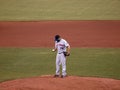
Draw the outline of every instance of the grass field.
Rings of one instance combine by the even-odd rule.
[[[48,20],[120,20],[120,0],[84,0],[0,0],[0,21],[31,21]]]
[[[20,78],[31,77],[43,75],[47,75],[49,74],[53,75],[55,71],[55,53],[51,52],[51,48],[0,48],[0,82],[13,79]],[[68,57],[67,65],[67,69],[68,75],[87,76],[103,77],[110,78],[120,79],[120,64],[119,66],[120,60],[120,48],[73,48],[71,51],[71,55],[72,56]]]

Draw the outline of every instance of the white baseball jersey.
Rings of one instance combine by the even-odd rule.
[[[69,46],[70,46],[68,42],[66,40],[62,39],[58,42],[56,40],[55,44],[55,48],[57,48],[57,52],[60,53],[62,53],[66,51],[66,47]]]

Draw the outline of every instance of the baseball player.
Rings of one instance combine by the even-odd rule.
[[[61,78],[63,78],[67,76],[66,69],[66,56],[69,56],[70,54],[70,46],[68,42],[60,37],[60,35],[55,35],[55,47],[52,51],[54,52],[57,51],[56,60],[56,75],[55,73],[54,77],[59,77],[60,75],[60,65],[62,65],[62,73]]]

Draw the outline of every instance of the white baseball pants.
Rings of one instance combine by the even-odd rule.
[[[66,70],[66,58],[63,53],[58,54],[60,53],[58,53],[56,56],[56,75],[60,75],[60,65],[62,65],[62,75],[65,76],[67,75]]]

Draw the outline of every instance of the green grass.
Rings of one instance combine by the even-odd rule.
[[[46,75],[51,74],[52,76],[55,72],[55,53],[52,53],[50,48],[0,48],[0,82],[13,79],[31,77],[43,75]],[[111,78],[120,79],[120,69],[120,48],[73,48],[71,52],[71,56],[69,58],[68,56],[67,67],[67,71],[69,75],[83,76],[87,76],[91,77],[93,76],[98,77],[102,77]]]
[[[31,21],[48,20],[120,20],[120,0],[84,0],[0,0],[0,21]]]
[[[112,48],[85,48],[81,49],[83,48],[79,49],[73,49],[73,52],[72,50],[73,55],[68,59],[70,59],[68,63],[68,72],[71,72],[69,73],[73,75],[86,76],[90,76],[112,78],[120,79],[120,64],[119,66],[120,60],[120,48],[118,49],[117,47],[116,49]]]

